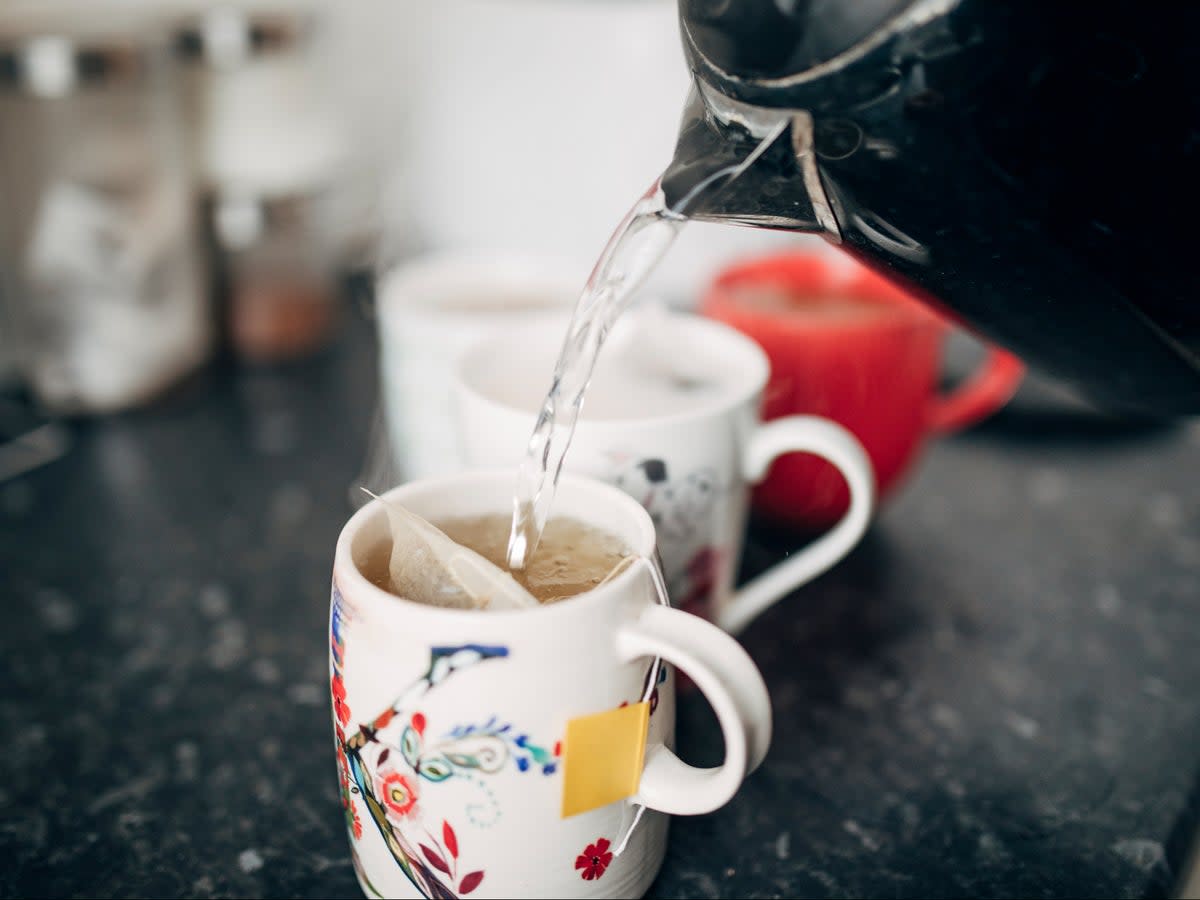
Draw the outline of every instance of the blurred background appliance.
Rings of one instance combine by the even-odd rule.
[[[141,403],[201,364],[209,353],[211,331],[205,309],[205,271],[199,252],[176,77],[162,32],[149,20],[122,6],[103,16],[91,14],[95,4],[48,3],[32,7],[13,6],[0,19],[0,195],[5,198],[0,223],[0,268],[4,273],[2,354],[10,371],[20,371],[45,410],[63,414],[109,412]]]

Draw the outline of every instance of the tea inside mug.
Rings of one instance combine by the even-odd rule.
[[[399,597],[415,602],[444,608],[506,610],[536,607],[537,601],[507,573],[467,547],[454,541],[426,520],[396,503],[380,499],[387,516],[391,537],[386,589]]]
[[[550,520],[541,544],[522,571],[509,572],[505,563],[510,517],[502,513],[446,519],[433,524],[396,504],[384,501],[392,542],[370,554],[361,567],[364,575],[377,586],[409,601],[446,608],[494,610],[528,608],[557,602],[582,594],[599,585],[631,555],[631,549],[617,536],[573,518],[561,517]]]
[[[576,519],[560,517],[549,520],[539,546],[524,568],[510,573],[540,604],[548,604],[579,595],[597,586],[630,555],[630,549],[616,536]],[[507,570],[506,556],[511,518],[507,513],[447,520],[437,523],[442,531],[455,541],[470,548],[498,567]]]

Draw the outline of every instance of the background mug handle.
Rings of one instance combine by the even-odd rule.
[[[781,598],[827,570],[844,557],[859,541],[869,525],[875,498],[874,470],[862,445],[848,430],[832,421],[817,416],[787,416],[759,426],[749,440],[744,457],[743,474],[751,484],[760,481],[776,458],[789,452],[807,452],[823,458],[839,469],[849,486],[850,502],[846,513],[831,530],[801,551],[791,555],[752,580],[735,593],[730,601],[717,611],[717,622],[727,633],[738,634],[755,618]]]
[[[974,372],[963,383],[946,394],[937,394],[932,399],[926,413],[927,424],[935,433],[946,434],[964,429],[990,416],[1008,403],[1021,384],[1025,371],[1024,363],[1010,352],[990,345],[985,358]]]

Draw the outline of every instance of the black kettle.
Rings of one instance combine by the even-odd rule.
[[[1200,26],[1200,3],[1153,6],[1004,0],[680,0],[681,32],[695,86],[683,119],[676,155],[661,181],[668,205],[692,218],[817,232],[1106,409],[1159,416],[1200,413],[1200,279],[1191,218],[1200,171],[1200,70],[1192,52]],[[740,175],[722,185],[722,172]]]

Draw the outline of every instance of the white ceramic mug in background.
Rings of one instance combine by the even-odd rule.
[[[620,322],[596,367],[590,394],[565,463],[566,469],[611,482],[640,501],[653,517],[673,604],[715,621],[735,634],[773,603],[834,565],[858,542],[870,522],[875,478],[868,458],[855,437],[836,423],[814,416],[791,416],[762,425],[759,406],[770,368],[757,344],[726,325],[692,316],[662,312],[650,321],[643,310]],[[517,466],[522,458],[563,337],[562,329],[533,326],[475,343],[461,355],[454,373],[456,406],[463,451],[470,466]],[[830,461],[843,473],[852,499],[846,515],[829,532],[737,590],[732,589],[742,549],[749,487],[763,477],[774,459],[789,452],[811,453]],[[648,352],[665,362],[704,373],[721,387],[700,405],[625,418],[620,397],[612,397],[602,411],[593,401],[607,380],[622,377],[620,343],[640,334],[655,341]],[[637,390],[636,384],[622,384],[626,396]]]
[[[552,319],[564,328],[585,275],[551,259],[494,252],[443,253],[420,257],[397,266],[381,278],[376,291],[383,405],[393,460],[405,480],[452,473],[460,468],[460,450],[453,422],[451,379],[453,361],[462,349],[478,339],[511,326]]]
[[[375,586],[362,571],[381,555],[386,564],[390,535],[383,505],[375,500],[352,517],[339,538],[334,566],[330,635],[331,684],[339,774],[357,876],[368,897],[641,897],[660,868],[666,848],[667,814],[703,814],[725,804],[766,754],[771,732],[770,702],[761,675],[740,645],[709,623],[660,603],[649,562],[655,551],[655,531],[646,511],[619,490],[592,480],[567,475],[560,485],[556,510],[622,538],[637,559],[623,571],[584,595],[537,609],[495,612],[437,608],[404,601]],[[635,735],[634,795],[564,818],[564,782],[578,753],[567,723],[647,700],[650,719]],[[430,519],[506,512],[511,504],[512,472],[475,472],[407,484],[384,497]],[[675,665],[686,673],[710,701],[722,729],[726,759],[717,769],[695,769],[673,754]],[[602,742],[599,748],[603,770],[618,753]]]

